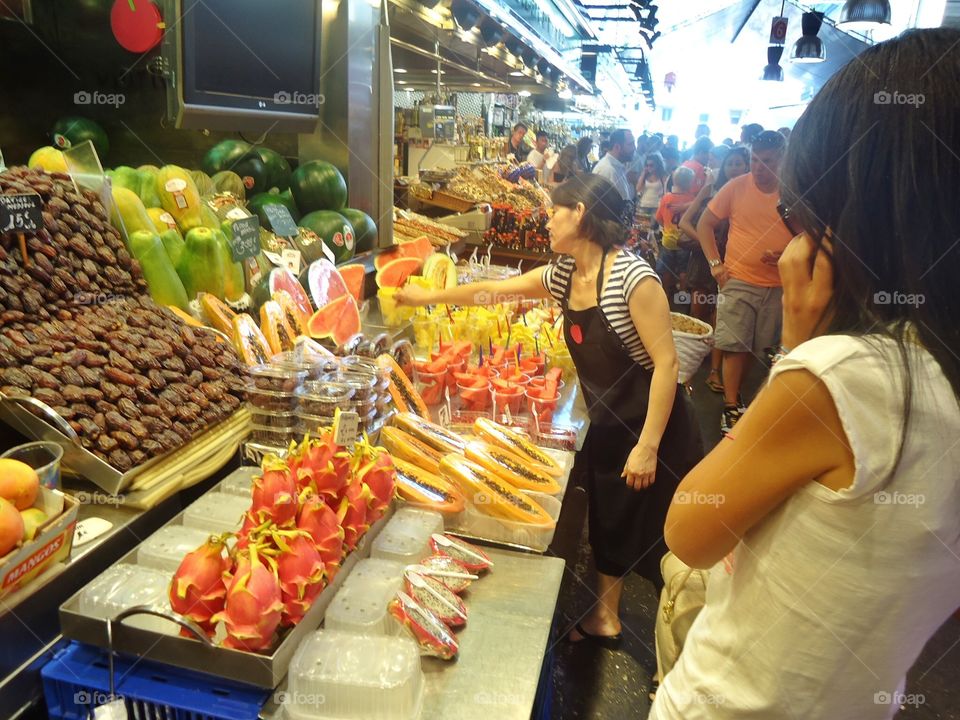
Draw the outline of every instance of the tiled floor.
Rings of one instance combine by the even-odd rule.
[[[551,717],[557,720],[577,719],[620,720],[646,719],[649,707],[647,696],[651,677],[656,667],[653,645],[653,625],[658,602],[650,583],[634,575],[627,579],[623,602],[624,642],[618,651],[603,650],[583,644],[571,645],[558,639],[554,646],[554,687]],[[952,618],[930,641],[909,675],[907,693],[924,697],[921,705],[904,708],[897,716],[897,720],[960,720],[960,621]],[[594,572],[587,543],[585,526],[586,498],[582,490],[569,491],[553,550],[567,560],[567,574],[561,593],[559,631],[565,630],[588,611],[594,599]],[[719,419],[722,399],[705,388],[703,372],[694,381],[694,399],[707,448],[719,441]],[[754,390],[763,377],[758,371],[751,375],[750,388]]]

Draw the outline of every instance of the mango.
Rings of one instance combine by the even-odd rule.
[[[25,543],[34,539],[39,528],[48,520],[48,516],[41,510],[37,508],[30,508],[20,513],[24,528],[22,539]]]

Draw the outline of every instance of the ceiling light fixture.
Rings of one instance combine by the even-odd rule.
[[[408,72],[406,69],[402,68],[394,68],[394,72],[403,74]]]
[[[466,0],[453,0],[451,7],[452,14],[457,24],[463,31],[469,31],[475,27],[479,21],[481,17],[479,10]]]
[[[480,32],[483,43],[486,47],[490,47],[495,46],[502,41],[504,33],[499,24],[488,18],[481,23]]]
[[[764,69],[762,79],[765,81],[783,81],[784,77],[783,68],[778,64],[781,58],[784,50],[783,46],[768,46],[767,53],[768,63]]]
[[[511,71],[508,75],[515,77],[520,77],[524,75],[525,74],[521,71]]]
[[[521,97],[530,97],[532,93],[528,90],[520,90],[517,94]]]
[[[849,25],[868,26],[878,24],[890,24],[892,12],[889,0],[846,0],[839,17],[838,25]]]
[[[822,41],[817,35],[822,25],[823,14],[818,12],[805,12],[802,16],[802,35],[794,44],[791,54],[791,60],[795,62],[810,63],[823,62],[826,58],[825,47]]]
[[[400,80],[398,80],[397,79],[396,84],[401,85],[405,85],[407,84],[406,81]]]
[[[414,92],[414,88],[410,87],[408,87],[403,89],[407,92]]]

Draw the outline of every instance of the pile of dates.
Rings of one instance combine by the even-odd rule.
[[[208,427],[230,416],[242,403],[245,393],[244,370],[234,349],[210,332],[190,327],[168,309],[157,305],[149,296],[137,261],[131,258],[117,230],[110,225],[97,195],[88,191],[77,192],[67,176],[14,167],[0,175],[0,194],[38,192],[44,200],[44,228],[26,239],[30,259],[25,267],[17,238],[7,236],[0,239],[0,393],[9,396],[30,396],[53,408],[77,432],[81,445],[123,473],[155,456],[181,446]]]
[[[27,257],[26,265],[17,237],[13,234],[4,235],[0,244],[0,327],[12,322],[32,319],[43,320],[55,315],[58,309],[95,304],[115,295],[140,295],[148,292],[137,261],[130,255],[118,230],[110,225],[107,212],[96,193],[86,189],[76,190],[67,175],[17,167],[0,174],[0,194],[38,193],[43,201],[43,228],[26,237]]]

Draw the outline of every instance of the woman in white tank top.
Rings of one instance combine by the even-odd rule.
[[[659,720],[789,719],[818,720],[889,720],[901,705],[919,701],[905,686],[907,673],[928,640],[960,605],[960,293],[955,286],[960,273],[960,207],[956,201],[960,168],[960,124],[953,118],[960,101],[960,30],[918,30],[868,49],[831,79],[812,102],[794,129],[781,177],[785,221],[797,235],[778,262],[784,288],[783,353],[766,386],[731,433],[683,479],[667,518],[664,537],[677,556],[691,566],[711,569],[705,606],[690,630],[678,662],[663,680],[649,717]],[[897,88],[914,102],[890,103],[888,88]]]

